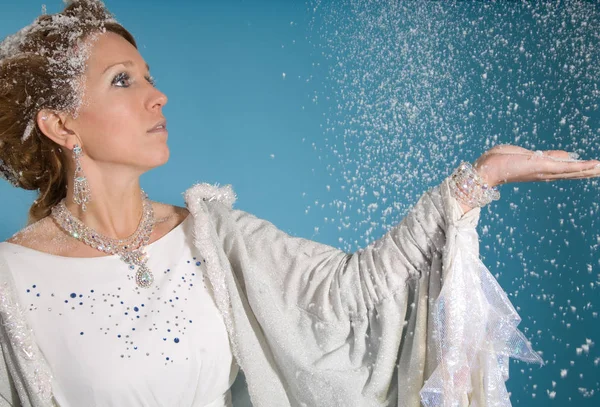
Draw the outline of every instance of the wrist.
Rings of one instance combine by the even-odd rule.
[[[479,165],[483,170],[483,174],[486,178],[484,179],[479,172],[475,170],[474,166],[467,162],[462,162],[458,168],[453,173],[450,177],[450,188],[453,195],[461,204],[464,204],[463,209],[466,212],[468,208],[479,207],[483,207],[491,202],[500,198],[500,194],[493,185],[489,185],[490,179],[489,175],[486,171],[485,166]]]
[[[493,188],[500,184],[493,178],[489,170],[489,166],[484,163],[477,161],[473,164],[473,168],[483,181],[488,187]]]

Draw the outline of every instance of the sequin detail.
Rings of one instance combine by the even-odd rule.
[[[4,360],[9,368],[19,395],[23,399],[35,397],[39,397],[39,402],[32,405],[54,407],[52,392],[52,378],[48,368],[47,363],[34,340],[26,332],[31,332],[22,313],[15,313],[16,306],[10,305],[14,303],[17,296],[13,289],[13,284],[8,267],[0,256],[0,278],[10,278],[11,283],[6,286],[6,282],[0,286],[0,313],[3,321],[12,321],[6,328],[7,335],[0,336],[3,341],[8,338],[13,348],[24,353],[18,362],[14,367],[11,359]],[[221,200],[231,205],[235,199],[232,189],[205,196],[206,200]],[[212,249],[210,257],[204,256],[201,262],[195,258],[193,263],[197,268],[201,264],[206,267],[209,263],[218,264],[218,254]],[[207,222],[203,234],[207,238],[200,247],[197,240],[194,241],[196,248],[212,248],[210,229],[213,223]],[[71,307],[72,301],[77,301],[78,293],[67,291],[66,295],[71,301],[62,298],[58,301]],[[180,336],[174,336],[172,332],[169,341],[174,346],[180,346],[185,339]],[[229,335],[232,333],[231,316],[223,318]],[[84,338],[88,336],[88,331],[77,330],[73,333],[79,337]],[[222,274],[220,267],[213,267],[212,273],[214,281],[218,280],[214,275]],[[115,333],[115,337],[122,338],[127,342],[128,334]],[[187,324],[192,324],[193,318],[183,318]],[[56,308],[43,309],[44,312],[56,312]],[[191,274],[201,278],[202,271],[198,271]],[[137,347],[131,343],[131,349],[136,352],[140,352]],[[172,361],[171,356],[163,355],[168,362]],[[223,301],[221,300],[221,307],[217,306],[222,314]],[[209,189],[217,191],[216,187],[208,185]],[[31,294],[38,298],[37,293],[31,290]],[[36,389],[32,397],[32,386]],[[32,359],[25,359],[26,353]],[[167,269],[164,273],[170,273],[171,269]],[[215,293],[215,298],[223,298],[221,297]],[[153,354],[145,352],[146,357]],[[191,282],[183,282],[192,286]],[[192,210],[192,214],[198,212]],[[92,288],[91,293],[96,292]],[[52,298],[55,294],[49,294]],[[121,357],[125,359],[124,353]],[[140,304],[142,308],[145,304]]]
[[[218,255],[214,247],[212,235],[212,225],[205,206],[205,201],[218,201],[231,208],[236,199],[236,195],[230,185],[220,187],[206,183],[195,185],[186,191],[184,196],[187,207],[194,217],[193,237],[194,246],[202,250],[206,260],[205,264],[207,276],[212,287],[215,303],[222,315],[230,340],[233,355],[243,369],[243,363],[240,359],[240,354],[233,324],[230,299],[223,270],[219,265],[220,263]]]
[[[433,306],[433,333],[437,366],[420,391],[422,404],[427,407],[462,405],[468,395],[475,404],[511,407],[510,398],[504,382],[508,379],[509,356],[527,362],[543,363],[542,358],[533,350],[525,337],[517,328],[520,318],[495,278],[479,259],[478,250],[478,236],[475,229],[480,209],[475,209],[460,217],[460,209],[455,206],[447,209],[448,224],[442,264],[443,287]],[[448,178],[440,187],[446,203],[452,202]],[[472,382],[475,372],[481,373],[481,387]]]
[[[147,288],[151,286],[154,280],[154,279],[153,275],[148,267],[144,264],[137,270],[136,275],[136,283],[139,287],[143,288]]]
[[[129,265],[129,269],[134,270],[136,265],[138,268],[135,277],[136,284],[142,288],[150,288],[154,280],[153,275],[147,265],[148,257],[145,248],[149,242],[154,225],[154,214],[152,206],[145,192],[141,190],[143,205],[142,218],[135,232],[130,236],[124,239],[116,239],[105,236],[90,228],[73,215],[65,205],[66,197],[51,209],[51,215],[61,228],[74,238],[98,250],[111,255],[118,254],[123,261]]]
[[[12,348],[16,350],[17,366],[6,360],[8,366],[23,372],[25,383],[17,378],[13,378],[20,397],[34,399],[34,405],[52,405],[52,376],[48,367],[35,342],[31,328],[27,325],[23,311],[16,300],[17,296],[14,290],[14,284],[8,268],[0,257],[0,316],[9,341]],[[33,389],[33,394],[29,393]],[[12,371],[13,375],[17,372]],[[36,397],[39,401],[35,402]]]

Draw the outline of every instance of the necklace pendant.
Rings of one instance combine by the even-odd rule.
[[[148,267],[144,264],[140,266],[139,267],[136,273],[136,282],[139,287],[144,288],[149,288],[152,284],[154,280],[153,274],[151,272]]]
[[[151,287],[154,281],[154,276],[146,264],[149,256],[143,251],[149,241],[154,225],[154,214],[152,206],[146,193],[142,190],[143,211],[142,218],[134,234],[124,239],[114,239],[101,234],[87,226],[73,215],[66,206],[64,198],[51,209],[51,215],[61,228],[72,237],[95,249],[112,255],[117,254],[128,266],[131,271],[135,270],[135,265],[139,265],[134,277],[138,286],[144,288]]]

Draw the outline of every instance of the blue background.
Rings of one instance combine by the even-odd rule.
[[[474,161],[484,150],[501,141],[531,148],[559,148],[580,152],[585,158],[598,155],[598,111],[589,112],[587,122],[572,117],[573,128],[566,132],[555,117],[598,102],[597,85],[600,42],[594,34],[598,19],[582,30],[580,22],[556,16],[547,31],[534,24],[530,10],[506,2],[486,8],[469,3],[447,8],[422,6],[400,12],[390,9],[396,2],[358,1],[351,7],[344,2],[260,1],[110,1],[105,2],[121,23],[133,33],[158,85],[170,98],[165,110],[169,123],[170,162],[144,176],[141,182],[151,199],[183,206],[182,192],[196,182],[232,184],[238,196],[236,207],[266,218],[286,232],[350,250],[362,247],[401,219],[426,189],[440,183],[461,160]],[[538,406],[557,405],[596,406],[599,398],[598,315],[598,198],[597,183],[589,181],[503,186],[503,200],[484,209],[479,227],[483,260],[495,274],[524,319],[520,326],[548,363],[542,367],[513,362],[508,385],[514,405]],[[23,227],[34,195],[0,182],[0,241]],[[41,2],[29,0],[19,2],[0,0],[0,38],[17,31],[41,13]],[[571,31],[595,46],[588,56],[574,57],[567,43],[560,45],[566,54],[540,66],[555,36],[568,39]],[[396,109],[388,103],[393,95],[403,107],[398,128],[372,125],[375,119],[394,121],[383,113]],[[525,89],[541,90],[547,101],[539,110],[527,101],[520,101],[518,110],[506,100],[524,99]],[[391,189],[392,214],[383,215],[384,201],[374,193],[380,183]],[[383,155],[368,156],[377,138],[373,134],[395,139]],[[398,46],[402,28],[412,26],[417,34],[403,48]],[[374,107],[357,103],[360,92],[381,102]],[[566,63],[575,67],[558,78],[551,76]],[[388,78],[402,78],[395,86],[375,86]],[[57,1],[47,5],[48,13],[58,12],[63,5]],[[391,168],[397,177],[381,176],[380,167]],[[576,352],[587,339],[593,341],[588,352]],[[517,60],[521,45],[532,53]],[[572,24],[559,34],[561,20]],[[340,154],[341,139],[351,147]],[[340,202],[347,203],[352,210],[340,211]],[[379,203],[379,210],[365,210],[372,203]],[[485,65],[490,79],[480,80]],[[489,48],[497,51],[493,59],[487,58]],[[385,21],[374,24],[374,12]],[[470,35],[451,37],[472,28]],[[540,7],[538,13],[550,15],[551,11]],[[506,113],[489,116],[497,109]],[[367,193],[355,192],[363,185]]]

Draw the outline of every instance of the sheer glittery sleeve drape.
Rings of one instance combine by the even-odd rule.
[[[4,358],[3,351],[0,351],[0,407],[20,407],[17,392],[12,382],[8,368],[7,362]]]
[[[403,221],[375,243],[352,254],[313,241],[289,236],[270,223],[244,212],[211,202],[208,206],[223,252],[235,277],[244,312],[251,313],[257,323],[237,338],[235,325],[230,332],[236,344],[245,344],[249,335],[257,337],[269,366],[264,369],[283,383],[286,401],[292,406],[421,406],[458,406],[511,405],[504,403],[507,356],[536,357],[515,327],[519,320],[499,286],[479,260],[476,227],[479,217],[479,208],[463,214],[445,182],[425,193]],[[260,393],[261,377],[250,370],[245,372],[250,392]]]
[[[0,369],[0,406],[27,407],[43,406],[44,407],[54,405],[51,387],[52,376],[47,364],[36,343],[32,330],[27,324],[22,306],[18,303],[15,291],[13,278],[3,257],[0,254],[0,337],[1,353],[0,361],[2,365]]]

